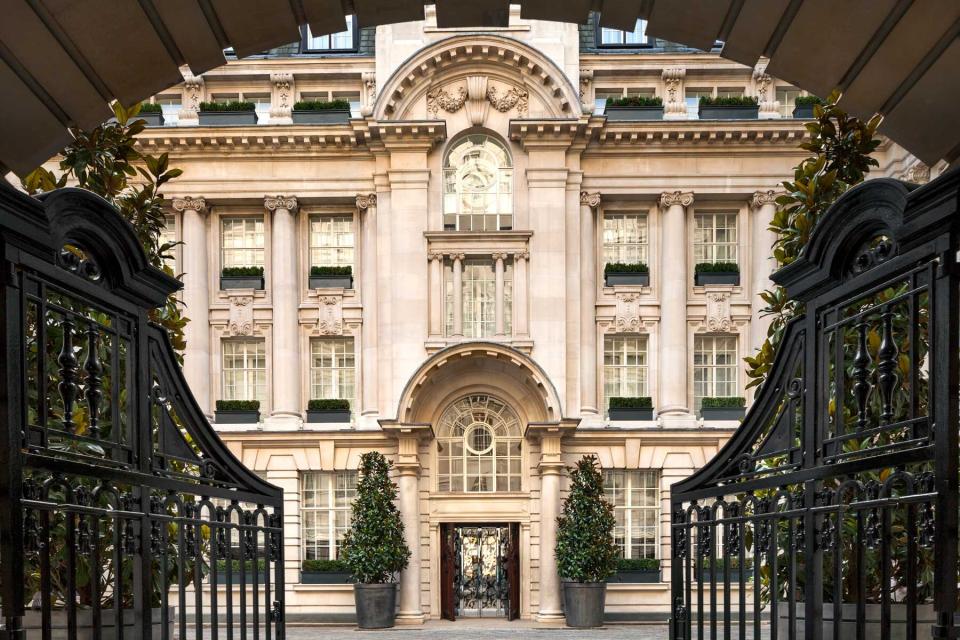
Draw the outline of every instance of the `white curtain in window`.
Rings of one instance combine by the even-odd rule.
[[[356,498],[357,471],[337,471],[335,472],[309,472],[301,474],[301,540],[304,560],[324,560],[337,559],[339,552],[339,545],[349,527],[352,501]]]
[[[263,403],[266,398],[266,367],[265,344],[262,339],[246,340],[227,339],[222,342],[223,400],[257,400]]]

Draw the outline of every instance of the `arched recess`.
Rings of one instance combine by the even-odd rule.
[[[575,118],[581,115],[579,93],[561,69],[537,50],[519,41],[501,36],[470,34],[444,39],[419,51],[398,67],[380,90],[372,114],[376,120],[424,119],[423,106],[430,92],[445,89],[449,92],[438,101],[447,105],[437,110],[441,113],[448,107],[454,111],[464,108],[491,108],[514,112],[518,117]],[[506,95],[512,88],[522,93],[519,103]],[[469,78],[487,78],[477,83]]]
[[[436,423],[445,409],[452,403],[470,393],[487,393],[502,399],[516,412],[522,426],[533,423],[558,421],[561,417],[561,404],[555,388],[543,370],[528,356],[508,346],[482,342],[471,342],[450,347],[435,354],[422,365],[408,381],[401,395],[396,421],[405,424]]]

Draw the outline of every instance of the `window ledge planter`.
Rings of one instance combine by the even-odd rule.
[[[695,273],[695,286],[726,285],[740,285],[740,272],[726,271],[724,272],[701,272]]]
[[[701,410],[701,417],[705,420],[741,420],[745,415],[745,407],[703,407]]]
[[[200,111],[198,115],[200,126],[248,125],[257,125],[257,116],[255,111]]]
[[[352,584],[352,577],[350,571],[327,571],[301,570],[301,584]]]
[[[242,580],[247,585],[253,585],[255,577],[254,572],[248,570],[242,574],[238,571],[233,571],[230,576],[230,582],[232,586],[240,585]],[[218,586],[223,586],[227,584],[228,578],[228,572],[224,569],[219,569],[215,572],[215,576]],[[264,585],[267,579],[267,574],[266,570],[261,570],[256,576],[257,584]]]
[[[735,120],[758,119],[759,109],[759,105],[700,105],[699,110],[699,118],[702,120]]]
[[[811,105],[799,105],[795,107],[792,113],[793,118],[798,119],[814,119],[814,105],[810,104]]]
[[[146,127],[162,127],[165,123],[162,112],[141,112],[133,119],[142,119],[146,121]]]
[[[334,288],[353,289],[353,277],[350,275],[309,275],[309,289]]]
[[[609,408],[609,419],[612,421],[653,421],[653,408]]]
[[[254,424],[260,422],[260,414],[259,410],[221,410],[219,409],[215,411],[215,423],[220,424]]]
[[[247,289],[264,290],[264,276],[226,276],[222,275],[220,279],[220,284],[221,290],[236,289]]]
[[[607,287],[620,286],[649,286],[649,272],[612,272],[605,274],[605,282]]]
[[[302,110],[294,109],[292,112],[292,119],[294,124],[345,124],[349,122],[351,115],[350,109],[310,109]]]
[[[351,419],[351,414],[350,410],[314,410],[308,409],[306,412],[306,421],[309,423],[348,423]]]
[[[661,573],[659,569],[631,569],[629,570],[618,570],[610,580],[610,582],[640,584],[659,583],[661,580]]]
[[[640,121],[663,120],[664,110],[663,106],[606,106],[604,113],[609,121]]]

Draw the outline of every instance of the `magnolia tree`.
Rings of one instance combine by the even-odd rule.
[[[604,497],[603,481],[597,460],[594,456],[584,456],[571,471],[571,488],[563,506],[562,514],[558,519],[556,554],[559,574],[573,582],[590,583],[603,582],[615,572],[620,553],[613,537],[615,522],[613,505]]]

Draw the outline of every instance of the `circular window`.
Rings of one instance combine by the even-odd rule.
[[[487,425],[482,423],[476,423],[468,427],[465,437],[465,445],[468,451],[475,455],[483,455],[489,452],[493,446],[493,435]]]
[[[477,394],[462,398],[451,404],[443,413],[437,426],[438,484],[439,491],[474,492],[521,491],[521,435],[518,417],[509,406],[497,398],[484,394]]]

